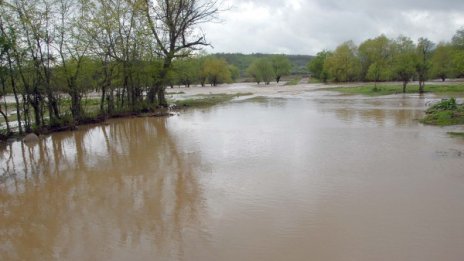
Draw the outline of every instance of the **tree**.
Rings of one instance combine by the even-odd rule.
[[[331,55],[331,51],[324,51],[317,53],[317,54],[315,58],[314,58],[308,63],[307,67],[311,74],[311,76],[321,81],[326,82],[328,76],[326,71],[324,71],[324,65],[327,58],[327,57]]]
[[[7,9],[0,6],[0,13],[1,11],[0,20],[0,56],[1,60],[0,66],[2,66],[2,75],[1,79],[2,81],[3,91],[6,95],[6,77],[8,77],[14,96],[16,105],[16,113],[19,132],[21,135],[23,132],[23,128],[22,117],[20,108],[19,93],[18,87],[17,80],[15,76],[15,71],[19,70],[22,73],[21,66],[16,58],[16,68],[15,65],[15,57],[18,58],[17,45],[17,37],[14,29],[13,24],[9,24],[9,31],[5,27],[3,19],[4,17],[12,23],[14,23],[12,15],[7,15]],[[7,115],[3,114],[7,125],[8,133],[10,129]],[[29,124],[28,120],[26,118],[26,128],[28,128]],[[3,67],[4,63],[6,67]],[[23,108],[27,108],[24,105]]]
[[[437,77],[445,81],[453,72],[453,51],[450,45],[444,43],[440,43],[434,51],[431,60],[431,67],[430,71],[432,77]]]
[[[416,52],[416,47],[411,39],[403,36],[400,36],[393,44],[392,71],[395,77],[403,83],[403,93],[406,93],[407,83],[412,79],[416,72],[417,57]]]
[[[211,85],[212,86],[216,86],[221,83],[230,82],[231,80],[231,74],[229,68],[229,66],[225,60],[211,56],[207,58],[204,62],[203,67],[203,72],[206,74],[207,80]]]
[[[382,35],[374,39],[370,39],[361,44],[359,48],[359,54],[362,66],[362,74],[366,79],[374,81],[376,86],[378,81],[383,80],[388,80],[390,77],[390,73],[389,69],[391,66],[391,44],[389,39],[386,36]]]
[[[218,1],[214,0],[203,1],[199,0],[141,0],[140,5],[146,16],[148,24],[157,46],[157,53],[163,60],[163,66],[156,78],[160,80],[155,88],[150,89],[151,93],[157,92],[158,98],[158,104],[161,106],[167,106],[167,102],[165,98],[166,78],[167,74],[171,68],[173,59],[178,58],[186,57],[203,46],[209,45],[204,35],[197,35],[194,30],[198,25],[215,19],[219,11]],[[136,5],[140,2],[136,2]]]
[[[7,73],[7,69],[2,65],[4,65],[5,55],[8,50],[6,36],[2,34],[0,34],[0,88],[0,100],[2,99],[5,94],[6,96],[7,90],[6,92],[7,81],[6,77]],[[1,103],[0,106],[0,113],[4,119],[7,129],[7,136],[9,136],[11,132],[9,121],[7,114],[8,109],[6,101],[5,100],[4,107],[5,105],[5,110],[3,110],[2,105]]]
[[[457,50],[459,51],[455,51],[453,57],[452,61],[453,65],[453,69],[458,77],[460,77],[464,76],[464,51]]]
[[[256,58],[247,69],[247,73],[254,78],[259,85],[261,81],[265,83],[265,85],[269,85],[271,81],[275,76],[271,61],[267,58]]]
[[[82,111],[81,101],[83,93],[83,86],[78,84],[78,79],[80,75],[83,63],[90,44],[85,37],[80,37],[84,33],[80,24],[87,12],[88,6],[76,4],[75,1],[67,0],[59,0],[60,9],[59,11],[60,15],[59,24],[56,25],[58,42],[58,52],[61,59],[61,63],[62,75],[65,79],[67,88],[65,89],[71,98],[71,112],[74,120],[80,120]],[[70,19],[70,22],[65,21]]]
[[[453,37],[451,42],[454,48],[461,50],[464,50],[464,28],[461,28],[461,29],[457,31]]]
[[[456,74],[457,77],[461,77],[464,76],[464,28],[461,28],[461,29],[457,31],[455,35],[453,37],[451,42],[451,46],[453,49],[452,62],[453,70]]]
[[[342,44],[334,51],[332,55],[328,56],[326,61],[324,65],[324,70],[328,72],[329,76],[338,82],[346,82],[351,81],[358,80],[361,72],[361,64],[357,56],[357,49],[353,42],[349,41]]]
[[[186,59],[180,59],[175,61],[174,64],[174,71],[176,72],[177,80],[179,84],[185,85],[185,87],[190,87],[190,85],[194,83],[198,80],[200,72],[200,65],[198,59],[188,58],[184,58]]]
[[[419,93],[423,93],[424,91],[425,86],[425,82],[428,78],[431,65],[431,59],[432,53],[434,46],[433,42],[425,38],[419,38],[416,50],[417,56],[418,57],[416,67],[416,71],[418,76],[419,84]]]
[[[236,82],[240,76],[240,71],[238,67],[234,65],[229,65],[229,69],[231,76],[231,80],[234,82]]]
[[[289,74],[292,67],[289,59],[284,55],[273,55],[270,59],[272,65],[273,71],[274,76],[277,83],[279,83],[282,76],[285,76]]]

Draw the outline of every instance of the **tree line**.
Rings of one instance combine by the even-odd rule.
[[[204,35],[197,29],[198,25],[215,19],[220,10],[219,1],[185,0],[45,0],[38,1],[20,0],[2,0],[0,6],[0,94],[13,93],[15,101],[14,106],[17,128],[20,133],[78,124],[96,116],[106,117],[121,113],[150,111],[168,105],[165,95],[167,87],[177,84],[216,84],[232,81],[237,74],[237,69],[229,65],[224,60],[197,54],[202,47],[209,45]],[[88,93],[95,91],[99,94],[98,111],[90,113],[83,110],[83,101]],[[7,135],[11,132],[7,115],[7,102],[0,105],[0,112],[7,124]]]
[[[276,54],[252,53],[253,54],[234,53],[215,53],[215,56],[221,58],[225,59],[228,63],[236,66],[239,70],[241,76],[248,76],[247,71],[248,67],[257,59],[262,58],[270,58]],[[307,65],[309,61],[314,57],[310,55],[297,55],[285,54],[285,57],[289,60],[291,65],[291,69],[290,74],[295,75],[307,75]]]
[[[383,35],[365,41],[358,46],[351,41],[343,43],[332,51],[322,51],[307,65],[312,76],[324,82],[331,81],[339,82],[372,81],[376,84],[381,81],[401,81],[403,85],[403,92],[406,92],[407,84],[413,80],[419,81],[419,92],[424,93],[425,81],[431,78],[438,78],[444,81],[449,78],[460,77],[464,76],[464,28],[456,32],[451,41],[435,44],[427,38],[421,38],[416,42],[405,36],[401,36],[396,39],[390,39]]]

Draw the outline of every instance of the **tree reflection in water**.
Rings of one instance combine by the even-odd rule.
[[[36,146],[28,146],[19,142],[9,145],[0,152],[1,171],[10,176],[0,186],[0,210],[2,214],[0,221],[0,260],[67,259],[98,260],[102,259],[129,258],[131,253],[137,252],[138,256],[164,256],[168,259],[183,254],[183,237],[188,236],[189,230],[201,230],[200,217],[203,198],[198,174],[201,162],[197,154],[185,154],[175,137],[170,134],[167,128],[167,119],[140,118],[111,121],[108,125],[91,127],[74,132],[56,133],[42,140]]]

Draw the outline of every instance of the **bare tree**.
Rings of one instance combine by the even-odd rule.
[[[158,80],[157,85],[150,89],[148,96],[149,102],[153,103],[156,95],[158,96],[158,105],[165,107],[167,104],[165,97],[165,90],[167,83],[167,77],[168,73],[171,68],[173,59],[189,56],[193,51],[201,49],[201,47],[209,45],[203,33],[200,32],[198,26],[203,23],[210,22],[217,19],[220,4],[218,0],[141,0],[140,5],[141,9],[145,14],[152,34],[155,39],[158,49],[158,54],[163,60],[163,65],[157,76]]]

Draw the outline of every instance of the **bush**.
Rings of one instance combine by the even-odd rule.
[[[427,110],[427,113],[431,113],[439,111],[452,110],[456,110],[457,108],[457,104],[455,98],[451,98],[449,99],[445,99],[438,103],[433,105],[432,107]]]
[[[57,128],[61,128],[65,127],[74,126],[75,124],[74,120],[71,114],[65,114],[59,119],[51,119],[49,123],[49,127],[53,129]]]
[[[464,105],[460,104],[457,104],[455,98],[445,99],[429,108],[426,112],[426,115],[422,122],[428,124],[444,126],[447,125],[451,125],[464,124]]]

